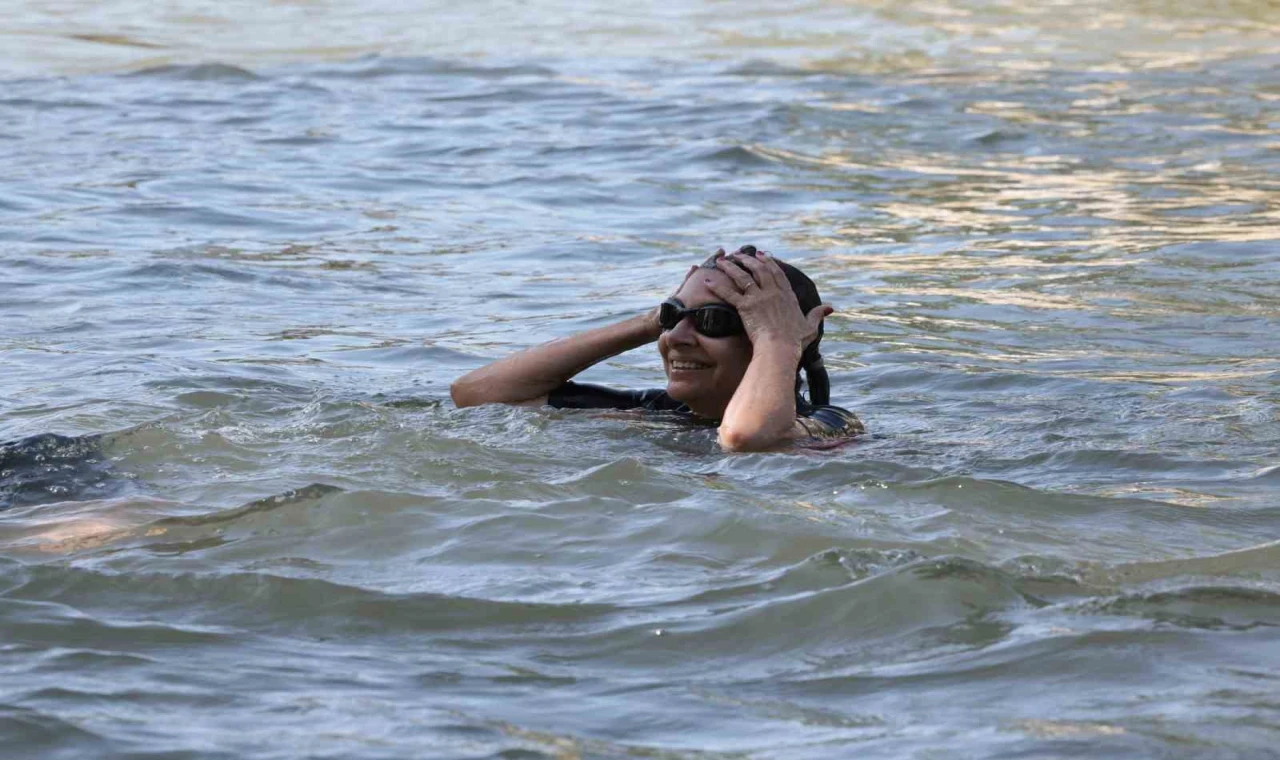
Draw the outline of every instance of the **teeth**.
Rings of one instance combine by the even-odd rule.
[[[670,365],[673,369],[684,370],[696,370],[707,369],[709,365],[691,362],[679,361],[673,361]]]

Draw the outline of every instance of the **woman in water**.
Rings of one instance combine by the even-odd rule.
[[[678,413],[718,423],[718,441],[728,451],[761,451],[800,442],[845,440],[864,432],[861,424],[851,412],[829,405],[828,379],[818,350],[824,318],[834,310],[822,302],[812,281],[799,270],[747,245],[727,256],[722,249],[701,265],[692,267],[676,294],[648,313],[519,352],[466,374],[451,385],[451,396],[459,407],[498,403],[577,408],[643,409]],[[668,380],[666,390],[624,391],[572,382],[572,378],[599,361],[656,340]],[[801,394],[801,372],[810,388],[808,401]]]

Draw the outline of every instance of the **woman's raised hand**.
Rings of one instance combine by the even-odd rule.
[[[754,255],[739,252],[717,258],[716,267],[730,279],[728,283],[707,278],[705,283],[711,292],[737,310],[743,322],[747,335],[754,347],[764,342],[775,341],[791,345],[802,351],[816,338],[821,321],[835,310],[825,303],[815,307],[807,314],[801,312],[798,301],[785,275],[774,259],[765,252],[758,252]]]

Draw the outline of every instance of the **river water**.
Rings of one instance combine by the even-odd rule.
[[[645,2],[476,3],[12,0],[0,25],[0,435],[0,499],[0,743],[6,757],[187,758],[1254,758],[1275,755],[1280,723],[1280,5],[1264,0]],[[709,432],[659,418],[503,407],[453,408],[448,382],[493,357],[650,308],[708,251],[750,242],[806,269],[836,308],[824,344],[836,402],[859,413],[870,435],[836,450],[725,456]],[[586,379],[629,388],[662,385],[657,352],[643,348],[596,367]]]

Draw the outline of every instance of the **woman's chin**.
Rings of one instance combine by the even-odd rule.
[[[707,389],[701,384],[676,375],[670,375],[666,390],[668,396],[675,400],[692,408],[704,406],[708,396]]]
[[[668,374],[667,394],[678,401],[687,402],[689,397],[698,397],[700,389],[696,379],[688,377],[688,372],[672,372]]]

